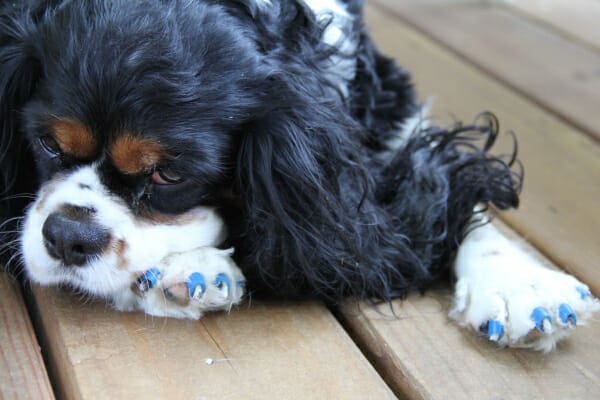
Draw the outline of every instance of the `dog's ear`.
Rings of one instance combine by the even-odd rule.
[[[34,55],[34,49],[31,38],[32,33],[35,29],[35,24],[30,13],[18,8],[23,6],[5,5],[0,11],[0,204],[0,244],[0,260],[5,259],[13,252],[6,248],[12,240],[11,235],[18,221],[15,217],[19,216],[30,199],[35,186],[33,159],[22,128],[21,119],[21,112],[24,105],[31,97],[41,73],[40,61]]]
[[[357,227],[361,199],[367,189],[366,176],[363,165],[352,157],[356,152],[350,147],[360,142],[348,137],[359,134],[356,124],[341,108],[345,106],[337,95],[332,95],[331,88],[319,81],[319,75],[307,73],[303,76],[286,75],[274,78],[269,84],[271,110],[248,127],[241,140],[237,161],[237,188],[244,203],[243,232],[238,233],[241,261],[249,278],[268,285],[270,291],[290,298],[301,291],[333,299],[358,283],[361,278],[342,271],[345,261],[354,262],[358,260],[343,260],[349,249],[359,248]],[[344,185],[353,181],[351,190]]]

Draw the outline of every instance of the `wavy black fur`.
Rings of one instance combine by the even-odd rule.
[[[272,0],[272,6],[262,7],[252,0],[138,1],[28,1],[20,3],[3,2],[0,17],[0,110],[2,122],[0,157],[2,202],[0,208],[2,222],[22,214],[25,203],[18,195],[32,192],[55,173],[91,160],[64,160],[59,164],[45,158],[36,145],[44,119],[50,115],[80,120],[89,126],[104,146],[126,128],[159,139],[179,155],[173,167],[191,178],[184,187],[147,191],[147,176],[121,178],[105,159],[101,158],[104,183],[133,207],[176,214],[201,204],[218,205],[230,228],[230,240],[237,248],[236,256],[254,291],[282,297],[314,297],[334,302],[347,295],[390,299],[424,287],[447,275],[453,255],[469,227],[475,205],[482,203],[501,209],[517,206],[521,178],[510,170],[512,162],[488,155],[498,133],[497,122],[490,115],[474,125],[416,131],[404,147],[394,153],[387,145],[405,119],[419,110],[408,74],[378,52],[362,25],[360,0],[346,2],[357,18],[350,34],[360,42],[356,54],[336,54],[336,48],[322,44],[321,37],[329,21],[317,21],[308,8],[297,2]],[[330,73],[332,55],[357,59],[357,73],[345,98]],[[2,228],[6,243],[14,233],[10,222]]]

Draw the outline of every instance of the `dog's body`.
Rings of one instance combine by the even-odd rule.
[[[4,231],[12,232],[10,217],[22,215],[28,202],[18,194],[39,191],[34,203],[28,207],[19,245],[30,277],[41,284],[68,283],[92,294],[107,297],[120,309],[140,308],[151,314],[196,317],[206,310],[227,308],[241,299],[246,275],[251,290],[287,298],[316,297],[333,303],[348,295],[389,300],[446,278],[460,243],[467,238],[457,260],[458,292],[452,316],[474,329],[489,324],[490,337],[504,344],[549,348],[574,325],[574,312],[585,318],[597,306],[584,285],[565,275],[539,271],[536,263],[504,243],[490,227],[466,235],[482,212],[474,213],[476,206],[504,209],[518,205],[519,176],[510,170],[515,156],[503,160],[487,154],[498,134],[494,117],[484,116],[477,125],[446,130],[419,126],[420,112],[408,75],[376,50],[362,24],[362,0],[230,0],[148,1],[98,0],[86,2],[54,1],[3,2],[0,29],[0,112],[2,116],[1,151]],[[529,300],[521,306],[503,297],[514,289],[510,279],[491,281],[473,267],[473,259],[502,271],[504,257],[521,265],[522,294]],[[552,329],[545,318],[530,318],[531,310],[543,305],[559,329]],[[526,343],[526,334],[537,325],[545,333],[540,340]],[[520,306],[526,315],[511,319],[502,310]],[[221,245],[234,246],[236,266],[227,251],[210,248]],[[565,289],[565,293],[545,293],[548,287]],[[538,291],[529,293],[533,279],[540,282]],[[491,298],[476,305],[467,299]]]

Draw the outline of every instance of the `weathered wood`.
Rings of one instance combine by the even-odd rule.
[[[517,131],[520,158],[525,165],[525,182],[520,210],[503,214],[503,219],[557,264],[589,284],[596,293],[600,293],[600,269],[596,267],[600,256],[600,213],[597,208],[600,197],[600,149],[592,139],[548,113],[460,59],[454,54],[382,11],[370,6],[368,16],[373,35],[382,48],[412,72],[422,97],[435,96],[434,116],[447,121],[451,115],[470,122],[475,115],[483,110],[491,110],[499,117],[503,130]],[[495,151],[501,153],[509,151],[512,142],[507,135],[504,139],[505,144]]]
[[[101,302],[80,303],[76,296],[59,290],[35,288],[34,295],[43,334],[50,350],[51,374],[61,398],[70,399],[171,398],[222,399],[375,399],[394,398],[392,393],[326,308],[317,304],[254,304],[250,307],[232,311],[229,315],[222,313],[210,315],[199,321],[185,321],[150,317],[137,313],[123,313],[110,310]],[[212,365],[206,364],[208,359],[215,361]]]
[[[598,21],[600,21],[600,2],[596,0],[506,0],[507,4],[516,9],[520,10],[533,19],[546,24],[565,35],[571,40],[582,42],[600,52],[600,30],[598,27]]]
[[[600,100],[600,53],[573,42],[553,30],[532,22],[493,2],[473,2],[405,0],[374,0],[372,4],[385,9],[435,39],[521,93],[597,139],[600,139],[600,115],[597,111]]]
[[[395,392],[411,399],[500,399],[596,399],[600,389],[600,347],[596,345],[600,332],[600,325],[595,321],[584,327],[580,327],[567,341],[560,343],[553,353],[546,355],[526,350],[500,349],[484,337],[459,327],[447,317],[452,293],[449,288],[428,291],[424,296],[414,295],[403,301],[394,302],[395,317],[388,306],[383,305],[375,309],[367,305],[348,302],[341,310],[345,324],[365,353]],[[526,249],[551,268],[555,268],[539,253],[497,220],[495,224],[503,233]]]
[[[546,355],[525,350],[499,349],[484,338],[459,328],[447,318],[451,292],[449,289],[432,291],[423,296],[414,295],[402,302],[394,302],[397,319],[392,316],[387,305],[374,309],[367,305],[348,304],[343,309],[346,325],[355,339],[394,391],[411,399],[597,399],[600,391],[600,348],[597,344],[597,339],[600,334],[600,327],[596,322],[581,328],[572,337],[558,346],[554,353]]]
[[[26,310],[18,285],[13,278],[0,270],[0,293],[2,298],[0,302],[0,399],[55,399],[52,390],[41,355],[39,346]]]

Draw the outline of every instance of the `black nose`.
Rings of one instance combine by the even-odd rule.
[[[42,228],[42,232],[44,239],[44,244],[50,256],[63,261],[65,265],[72,265],[81,266],[96,256],[102,253],[109,243],[110,235],[106,228],[94,222],[93,217],[94,211],[88,208],[81,207],[65,206],[60,211],[52,213],[48,216]]]

